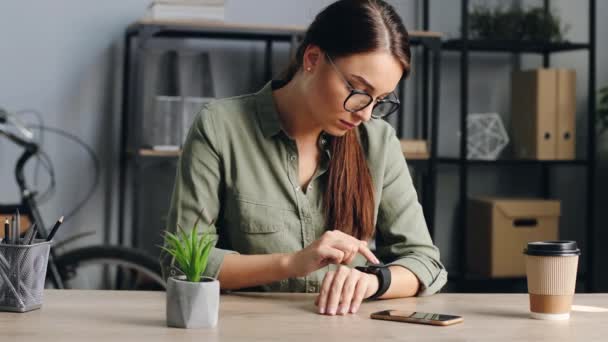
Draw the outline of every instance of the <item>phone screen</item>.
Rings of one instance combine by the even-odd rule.
[[[379,315],[389,316],[393,316],[407,318],[418,320],[433,321],[448,321],[460,318],[460,316],[441,314],[431,313],[417,312],[411,311],[389,310],[388,310],[377,313]]]

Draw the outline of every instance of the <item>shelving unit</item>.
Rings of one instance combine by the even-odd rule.
[[[153,39],[164,38],[162,48],[169,51],[178,49],[177,45],[171,42],[183,39],[207,39],[253,41],[265,42],[264,80],[269,81],[273,75],[272,66],[273,42],[289,42],[293,53],[306,29],[299,27],[286,27],[254,26],[219,23],[140,21],[129,26],[124,35],[124,57],[121,150],[119,184],[121,191],[119,202],[118,244],[139,247],[139,238],[144,232],[139,220],[140,197],[142,192],[140,181],[142,173],[149,167],[166,162],[172,163],[178,160],[180,151],[157,151],[146,149],[142,144],[142,121],[146,118],[142,112],[144,71],[143,60],[146,48]],[[422,47],[425,54],[424,71],[426,76],[423,82],[423,95],[422,126],[419,138],[429,141],[431,147],[429,159],[423,160],[410,160],[409,163],[429,179],[420,182],[422,200],[426,218],[432,233],[434,213],[435,193],[437,121],[439,110],[439,92],[441,44],[441,35],[434,32],[415,32],[410,32],[410,45]],[[125,228],[127,206],[131,210],[130,233]],[[405,87],[402,79],[399,86],[399,91],[402,97]],[[403,111],[398,116],[398,127],[402,127]],[[431,66],[433,71],[432,78],[428,78]],[[156,40],[155,47],[162,45]],[[146,232],[153,235],[157,232]],[[400,136],[404,133],[398,132]]]
[[[469,39],[469,0],[461,0],[461,38],[445,41],[442,48],[446,51],[456,51],[460,53],[460,82],[459,87],[461,91],[460,118],[460,129],[461,135],[458,158],[438,158],[439,164],[458,165],[459,183],[459,199],[457,207],[461,209],[458,216],[457,235],[460,239],[458,243],[461,251],[466,251],[466,239],[467,213],[464,209],[467,203],[469,178],[468,172],[471,167],[496,167],[509,166],[536,167],[541,169],[542,197],[547,199],[550,195],[550,172],[554,166],[567,167],[583,167],[586,171],[586,220],[584,224],[586,228],[586,275],[581,279],[587,291],[594,291],[594,273],[596,248],[594,207],[595,191],[594,187],[596,162],[595,121],[595,65],[596,61],[595,0],[589,0],[589,39],[588,43],[506,41]],[[588,78],[587,151],[585,159],[567,160],[504,160],[488,161],[467,159],[467,133],[466,117],[469,112],[469,64],[471,52],[501,52],[515,54],[529,53],[543,55],[543,67],[550,67],[550,54],[569,51],[588,51]],[[464,273],[467,262],[463,252],[454,280],[460,284],[457,290],[479,290],[480,286],[487,289],[502,289],[507,283],[516,284],[523,279],[477,279]],[[423,10],[423,29],[429,30],[429,0],[425,0]],[[549,10],[549,0],[544,0],[543,4],[546,14]]]

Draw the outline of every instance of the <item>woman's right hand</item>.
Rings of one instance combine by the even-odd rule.
[[[313,272],[330,264],[342,264],[346,265],[351,263],[358,253],[362,254],[366,259],[375,264],[381,263],[368,247],[366,241],[359,240],[351,236],[340,231],[335,230],[333,231],[327,231],[317,240],[305,248],[289,256],[289,260],[288,264],[293,277],[303,277]]]

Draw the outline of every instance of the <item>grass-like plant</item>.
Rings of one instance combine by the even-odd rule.
[[[214,245],[214,239],[211,234],[207,233],[198,234],[197,225],[200,218],[200,214],[189,233],[187,232],[178,224],[178,230],[174,233],[167,231],[165,233],[165,245],[160,247],[165,251],[174,257],[177,266],[181,272],[185,275],[187,280],[191,282],[200,282],[203,274],[207,266],[209,254]]]
[[[469,27],[471,33],[471,37],[478,39],[499,40],[560,42],[564,41],[565,34],[569,31],[570,26],[562,23],[561,19],[551,8],[547,13],[543,7],[533,7],[525,9],[517,5],[507,7],[500,5],[493,8],[486,4],[474,6],[470,14]]]

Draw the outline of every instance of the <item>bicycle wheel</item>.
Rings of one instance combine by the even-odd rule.
[[[149,290],[163,290],[167,287],[161,275],[161,270],[159,262],[153,258],[137,250],[116,246],[90,246],[69,251],[56,257],[56,263],[66,288],[80,289]]]

